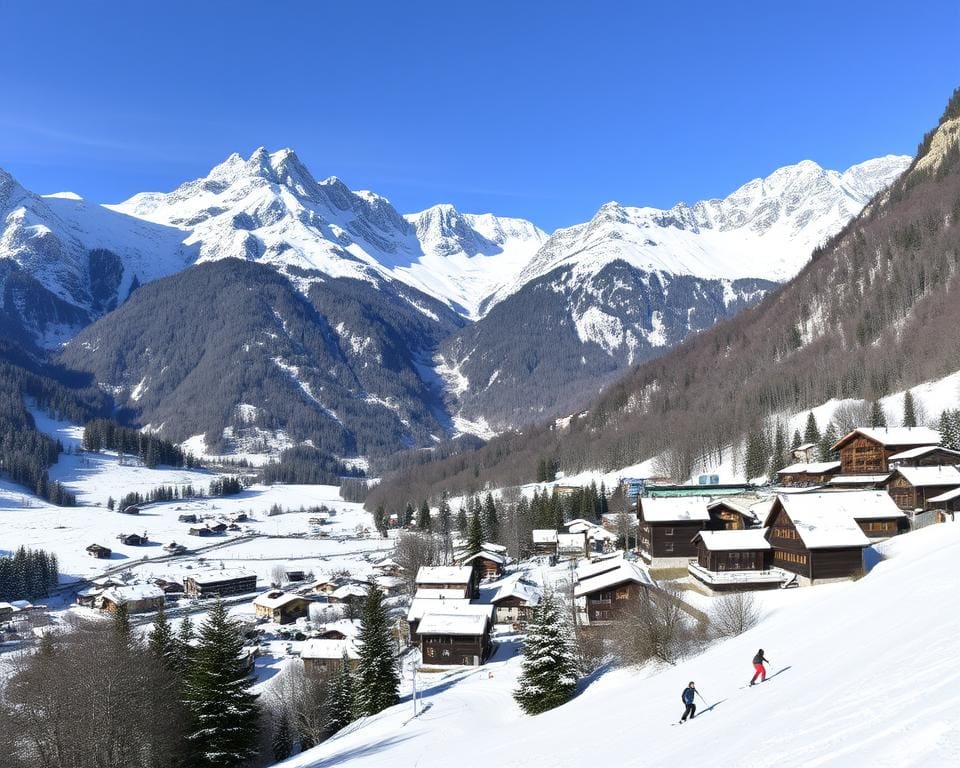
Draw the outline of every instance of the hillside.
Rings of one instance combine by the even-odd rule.
[[[725,451],[751,431],[762,428],[769,415],[804,411],[834,398],[876,398],[960,370],[960,307],[955,298],[960,282],[960,149],[955,128],[960,97],[955,92],[937,128],[925,137],[909,170],[821,249],[799,275],[751,309],[692,338],[664,356],[637,367],[603,392],[580,418],[571,419],[562,430],[543,425],[522,437],[508,436],[472,454],[418,468],[415,479],[402,476],[377,488],[370,503],[395,496],[417,498],[443,488],[453,491],[526,482],[534,477],[537,460],[553,456],[567,475],[587,469],[615,469],[663,454],[668,473],[684,479],[697,469],[723,463]]]
[[[386,768],[399,765],[480,767],[577,768],[587,765],[647,766],[704,765],[764,767],[881,765],[893,767],[954,765],[960,757],[960,667],[955,662],[954,636],[960,629],[960,616],[940,609],[953,601],[959,585],[954,566],[960,554],[960,525],[932,526],[879,545],[884,558],[862,581],[762,594],[766,615],[758,626],[736,638],[717,643],[674,667],[655,670],[617,670],[596,676],[572,702],[535,718],[523,715],[510,696],[520,663],[509,641],[485,668],[421,676],[423,715],[412,721],[409,701],[355,725],[320,746],[282,764],[286,768],[319,768],[347,761],[358,768]],[[674,726],[683,710],[679,693],[693,679],[710,706],[698,701],[701,714],[684,726]],[[770,679],[755,689],[744,689],[752,673],[750,659],[761,645],[772,660]]]

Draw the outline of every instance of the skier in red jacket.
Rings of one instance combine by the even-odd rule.
[[[750,682],[751,686],[755,684],[758,677],[760,677],[762,683],[766,678],[766,670],[763,662],[770,663],[770,661],[764,657],[764,653],[763,649],[759,649],[758,653],[753,657],[753,664],[755,671],[754,675]]]

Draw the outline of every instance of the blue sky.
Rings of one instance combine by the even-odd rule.
[[[960,2],[927,2],[915,9],[902,2],[701,3],[583,2],[305,2],[25,3],[0,0],[0,164],[35,192],[73,190],[97,202],[115,202],[143,190],[166,190],[205,173],[234,150],[246,155],[258,146],[293,147],[318,178],[336,174],[353,188],[370,188],[390,198],[404,213],[447,201],[463,210],[525,216],[548,230],[586,220],[606,201],[666,207],[676,202],[723,195],[749,179],[807,157],[835,169],[884,153],[912,153],[960,81]]]

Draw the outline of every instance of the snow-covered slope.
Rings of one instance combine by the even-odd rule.
[[[304,270],[335,277],[348,277],[371,281],[378,277],[399,280],[441,300],[463,315],[475,317],[478,305],[500,279],[517,273],[547,236],[527,221],[461,213],[446,204],[404,218],[385,198],[368,191],[352,191],[335,176],[318,182],[290,148],[271,153],[260,147],[247,160],[234,153],[203,178],[185,183],[170,193],[144,192],[110,208],[151,221],[191,230],[186,242],[199,248],[199,261],[235,257],[270,264],[302,279]]]
[[[347,762],[356,768],[391,768],[399,766],[480,768],[581,768],[585,766],[637,766],[700,765],[759,768],[884,766],[895,768],[952,766],[960,762],[960,673],[954,641],[960,629],[960,613],[943,609],[954,604],[960,580],[955,564],[960,556],[960,525],[941,525],[910,533],[881,546],[883,558],[862,581],[776,593],[782,606],[770,611],[758,626],[737,638],[716,644],[701,655],[656,672],[621,670],[601,675],[569,704],[534,718],[521,714],[510,695],[520,663],[507,645],[500,650],[504,661],[431,680],[421,695],[426,711],[414,721],[409,701],[356,724],[329,741],[282,764],[286,768],[316,768]],[[680,692],[693,679],[704,697],[695,720],[674,726],[682,711]],[[770,679],[754,689],[744,687],[752,674],[751,658],[761,646],[772,661]]]
[[[557,231],[520,273],[514,283],[501,285],[490,303],[498,302],[532,280],[566,265],[574,267],[576,278],[582,281],[618,258],[643,271],[712,278],[761,278],[778,281],[789,279],[803,267],[816,247],[841,229],[879,191],[885,188],[909,166],[910,157],[889,155],[852,166],[844,172],[826,170],[809,160],[780,168],[765,178],[749,181],[726,198],[701,201],[691,206],[681,202],[668,210],[645,207],[628,207],[612,201],[601,207],[591,221]]]

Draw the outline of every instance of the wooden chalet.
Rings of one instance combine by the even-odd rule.
[[[924,427],[862,427],[852,431],[840,439],[830,450],[839,453],[841,465],[840,475],[857,475],[888,474],[891,457],[911,449],[940,445],[940,434],[935,430]]]
[[[198,522],[197,514],[182,514],[178,516],[178,522],[190,524],[194,524]]]
[[[330,676],[339,672],[342,668],[345,657],[351,671],[356,671],[360,658],[356,643],[351,639],[308,639],[302,646],[300,657],[304,665],[304,671],[311,676]]]
[[[772,547],[768,539],[769,528],[752,528],[751,529],[702,531],[695,536],[694,543],[697,547],[697,558],[689,562],[688,569],[690,575],[715,592],[778,588],[787,579],[781,570],[771,570]]]
[[[757,521],[754,515],[748,508],[729,499],[718,499],[706,505],[709,518],[706,529],[715,531],[722,530],[743,530],[757,526]]]
[[[255,616],[259,618],[264,618],[279,624],[283,624],[292,622],[299,618],[308,616],[311,600],[302,596],[278,590],[273,590],[257,596],[253,601]]]
[[[329,595],[337,589],[343,586],[355,582],[350,577],[342,576],[337,577],[321,579],[310,585],[309,590],[316,594],[325,595]]]
[[[461,591],[463,597],[472,598],[477,597],[477,571],[470,565],[462,566],[421,566],[416,575],[415,583],[417,590],[424,589],[455,590]]]
[[[404,579],[400,576],[382,575],[376,575],[372,577],[373,584],[378,587],[385,596],[395,596],[403,593],[406,583]]]
[[[417,642],[417,631],[419,623],[427,612],[431,611],[444,613],[457,612],[478,612],[485,613],[492,621],[493,607],[489,605],[480,605],[471,603],[469,599],[461,596],[457,597],[433,596],[439,590],[428,590],[425,595],[421,589],[412,600],[406,614],[406,618],[409,628],[411,642]]]
[[[943,523],[948,522],[954,522],[960,519],[960,488],[958,488],[928,499],[929,508],[937,511],[937,522]]]
[[[226,531],[229,527],[226,522],[220,521],[214,524],[209,526],[210,530],[211,530],[215,533],[222,533]]]
[[[798,583],[813,584],[851,579],[863,573],[863,550],[871,543],[850,512],[851,498],[860,495],[851,493],[822,492],[777,495],[764,526],[770,529],[767,536],[772,548],[771,564],[795,576]]]
[[[112,555],[111,549],[97,544],[92,544],[86,547],[86,552],[92,557],[99,559],[110,559]]]
[[[372,569],[376,574],[391,576],[396,576],[400,574],[400,567],[398,563],[391,558],[387,558],[372,565]]]
[[[547,556],[557,555],[557,542],[558,532],[553,529],[534,529],[532,532],[532,552],[534,555]]]
[[[636,564],[622,559],[615,559],[609,564],[613,567],[600,571],[590,571],[585,578],[579,578],[574,589],[574,596],[580,621],[585,625],[602,625],[614,623],[626,613],[635,609],[642,595],[655,585],[648,573]]]
[[[141,508],[136,505],[130,505],[118,511],[124,514],[133,515],[139,515],[141,512]]]
[[[539,590],[533,585],[519,578],[514,578],[501,586],[491,602],[494,607],[495,622],[499,624],[510,624],[521,628],[528,620],[531,612],[539,603],[541,595]]]
[[[503,555],[485,550],[481,551],[463,559],[461,564],[474,568],[477,572],[476,576],[477,580],[490,579],[496,579],[502,574],[506,560]]]
[[[573,533],[558,533],[557,538],[557,554],[560,559],[572,559],[577,560],[586,556],[588,551],[588,544],[586,532],[577,532]]]
[[[174,541],[172,541],[167,544],[163,546],[164,551],[173,554],[181,554],[187,551],[187,547],[183,545],[179,544]]]
[[[124,586],[108,588],[101,593],[95,603],[102,611],[114,612],[123,604],[129,613],[143,613],[157,610],[165,605],[165,596],[163,591],[155,585],[147,584]]]
[[[217,535],[217,533],[209,527],[205,525],[197,525],[189,528],[188,532],[190,536],[209,537]]]
[[[638,535],[640,554],[644,561],[655,568],[687,567],[689,559],[697,555],[693,539],[696,534],[707,528],[710,518],[706,500],[701,496],[673,497],[640,497],[637,503],[639,527]]]
[[[224,569],[192,574],[184,578],[184,591],[187,596],[200,598],[215,597],[224,597],[232,595],[256,592],[257,575],[243,570],[232,570]]]
[[[960,487],[960,471],[954,466],[899,466],[886,482],[886,490],[901,510],[928,510],[930,505],[929,500]]]
[[[427,612],[421,620],[417,631],[418,641],[424,665],[453,665],[476,666],[483,664],[491,652],[490,634],[490,621],[487,616],[479,613],[467,613],[461,612],[451,613]]]
[[[808,442],[797,446],[796,448],[792,449],[791,454],[794,460],[799,463],[808,464],[813,461],[817,452],[817,447],[816,443]]]
[[[351,604],[357,606],[361,605],[367,598],[369,587],[358,583],[349,583],[339,587],[327,595],[327,600],[329,604]]]
[[[839,474],[841,467],[841,461],[798,463],[783,468],[776,473],[778,485],[789,487],[805,487],[820,486],[828,484]]]
[[[889,468],[894,469],[901,467],[923,467],[960,465],[960,452],[937,445],[938,446],[925,446],[900,452],[889,457]]]
[[[142,535],[136,534],[121,534],[116,537],[125,545],[130,546],[142,546],[150,542],[146,534]]]

